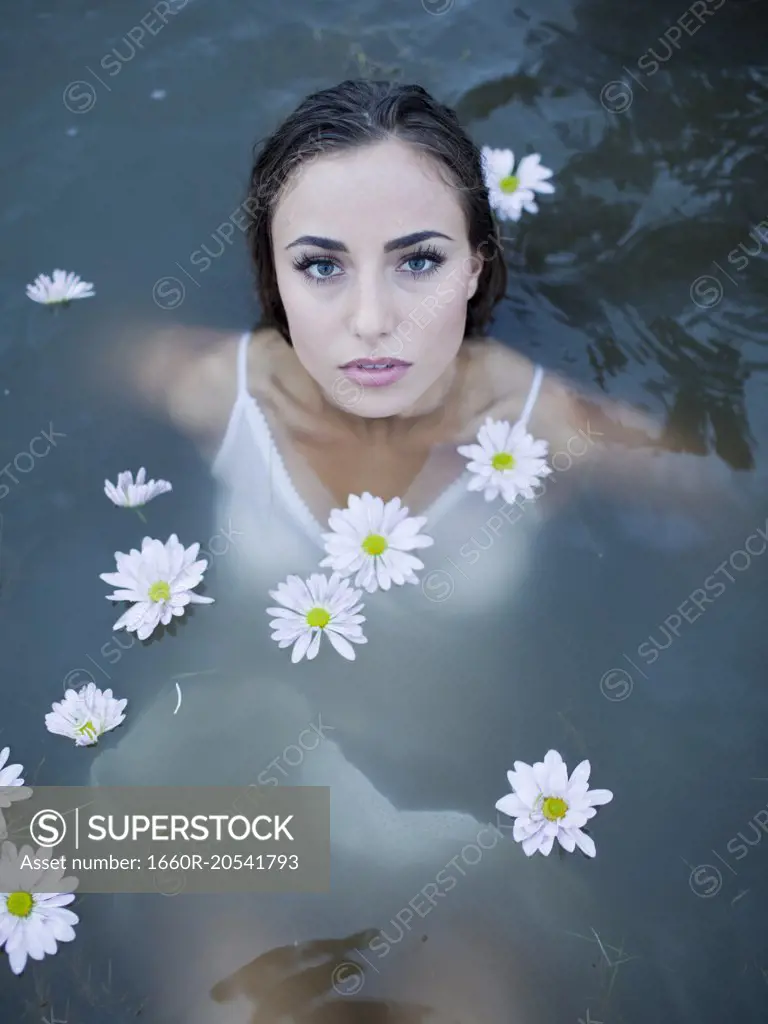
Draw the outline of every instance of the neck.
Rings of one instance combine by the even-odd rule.
[[[427,439],[446,423],[456,406],[461,383],[464,360],[460,352],[456,359],[449,365],[441,376],[414,402],[396,414],[384,417],[364,417],[343,409],[329,397],[321,393],[321,398],[327,414],[349,434],[367,441],[386,441],[409,437],[410,442],[421,436]]]
[[[282,420],[305,434],[314,434],[325,442],[347,439],[358,439],[365,442],[384,442],[408,436],[409,444],[422,436],[429,443],[445,436],[447,425],[455,419],[469,355],[463,345],[457,356],[433,385],[411,405],[394,415],[383,417],[363,417],[341,407],[324,391],[304,368],[292,348],[285,346],[272,377],[272,403],[280,408]]]

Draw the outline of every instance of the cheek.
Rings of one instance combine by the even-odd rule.
[[[469,282],[466,277],[458,277],[442,288],[428,304],[434,307],[429,311],[435,325],[442,331],[452,334],[457,332],[462,336],[466,318],[467,310]]]
[[[294,348],[305,368],[309,368],[322,362],[322,349],[317,346],[318,338],[326,329],[326,322],[322,312],[322,304],[318,303],[314,294],[315,288],[300,278],[298,274],[291,269],[288,273],[277,272],[277,282]]]
[[[412,335],[423,355],[427,355],[434,366],[448,365],[455,356],[463,341],[466,312],[466,301],[453,301],[431,311],[432,319],[423,330],[416,329]]]
[[[332,329],[336,333],[339,316],[339,306],[337,302],[332,301],[333,286],[316,285],[301,278],[296,272],[292,271],[285,279],[278,274],[278,286],[292,336],[305,336],[316,342],[319,334]]]
[[[278,290],[289,322],[299,321],[306,316],[310,297],[307,293],[307,288],[294,270],[277,269],[276,274]]]
[[[413,298],[403,307],[399,321],[393,332],[394,338],[393,347],[388,350],[388,354],[397,357],[408,358],[412,355],[423,357],[427,354],[431,360],[449,362],[463,341],[467,304],[466,281],[461,279],[442,282],[419,300]]]

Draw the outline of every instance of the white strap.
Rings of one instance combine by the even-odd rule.
[[[249,331],[244,334],[240,340],[238,349],[237,372],[237,380],[238,396],[243,396],[248,394],[247,383],[247,365],[248,347],[250,340],[251,332]]]
[[[525,427],[532,412],[539,393],[544,374],[542,366],[536,365],[533,382],[522,413],[519,422]]]

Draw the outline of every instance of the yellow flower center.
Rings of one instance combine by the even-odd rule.
[[[314,607],[306,615],[306,622],[310,627],[324,629],[329,622],[331,617],[329,613],[325,608],[319,607]]]
[[[542,809],[542,813],[548,821],[555,821],[564,817],[568,810],[568,805],[562,798],[554,797],[547,797],[543,799]]]
[[[499,187],[502,192],[506,194],[512,194],[519,188],[519,179],[512,174],[501,179],[499,183]]]
[[[150,586],[149,591],[149,598],[154,602],[166,601],[170,599],[171,595],[170,585],[164,581],[158,581]]]
[[[98,734],[98,733],[92,721],[88,720],[76,729],[77,732],[82,735],[88,735],[92,739],[96,739]]]
[[[6,900],[7,908],[10,913],[18,917],[23,918],[28,917],[32,910],[34,905],[34,900],[29,892],[18,891],[9,894]]]
[[[516,460],[509,452],[497,452],[492,458],[491,463],[494,469],[503,471],[513,468]]]
[[[375,556],[381,555],[388,548],[388,543],[385,537],[377,534],[370,534],[362,541],[362,548],[368,555]]]

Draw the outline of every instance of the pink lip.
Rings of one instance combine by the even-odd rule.
[[[348,378],[365,387],[382,387],[392,385],[403,378],[412,364],[396,359],[389,359],[385,361],[393,365],[383,369],[374,369],[366,367],[364,360],[355,360],[340,367]]]

